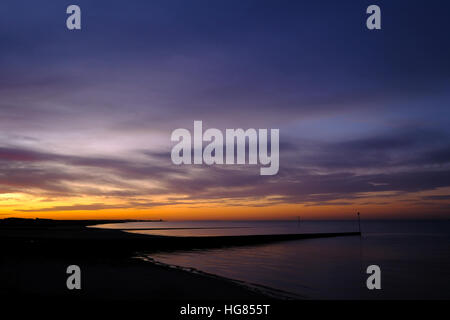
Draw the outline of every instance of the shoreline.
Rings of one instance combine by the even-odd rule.
[[[174,300],[181,299],[220,300],[235,299],[250,300],[281,299],[301,299],[305,297],[247,282],[226,278],[194,269],[163,264],[157,261],[146,261],[136,258],[155,252],[200,249],[216,247],[257,245],[272,242],[323,237],[350,236],[360,233],[297,234],[277,235],[208,237],[207,241],[202,237],[174,237],[133,234],[120,230],[103,229],[86,227],[92,222],[62,223],[58,221],[31,223],[5,223],[0,219],[0,240],[2,244],[0,260],[0,297],[18,298],[42,296],[62,299],[75,297],[85,300]],[[66,267],[73,264],[79,265],[82,271],[82,290],[69,291],[66,286]]]
[[[286,300],[294,300],[307,299],[307,297],[302,295],[271,287],[263,285],[221,276],[213,273],[209,273],[192,267],[186,267],[178,265],[173,264],[169,264],[161,262],[153,258],[145,256],[137,256],[134,258],[150,263],[170,269],[175,269],[190,273],[199,275],[210,278],[223,280],[240,286],[248,290],[250,290],[268,297],[277,299]]]

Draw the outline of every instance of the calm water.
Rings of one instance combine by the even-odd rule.
[[[348,237],[289,241],[264,245],[150,254],[149,257],[164,263],[196,268],[203,271],[235,279],[280,289],[315,299],[435,299],[450,298],[450,221],[362,221],[363,237],[354,236]],[[356,221],[316,221],[262,222],[205,222],[177,222],[131,223],[102,226],[110,228],[158,228],[158,230],[149,230],[129,231],[139,233],[178,236],[198,236],[330,232],[357,231],[358,227]],[[370,291],[365,288],[365,268],[372,264],[379,265],[382,271],[381,284],[383,289]]]

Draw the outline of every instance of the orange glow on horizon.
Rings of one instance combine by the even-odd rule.
[[[450,188],[443,188],[432,192],[421,192],[412,194],[398,195],[391,193],[378,193],[362,194],[356,199],[343,199],[320,203],[301,203],[297,204],[281,203],[272,203],[273,198],[258,200],[242,199],[238,200],[226,199],[203,201],[186,200],[181,204],[171,204],[166,195],[149,199],[140,199],[148,202],[147,207],[139,207],[143,202],[134,203],[134,207],[122,199],[116,198],[94,197],[87,197],[56,199],[48,199],[41,197],[17,193],[11,194],[2,194],[0,198],[1,218],[13,217],[28,218],[71,219],[115,219],[170,220],[278,220],[295,219],[300,216],[304,219],[353,219],[357,211],[361,212],[366,219],[436,218],[449,218],[446,208],[450,207],[450,201],[419,201],[431,195],[448,194]]]

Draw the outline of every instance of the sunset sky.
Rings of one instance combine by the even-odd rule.
[[[350,218],[359,210],[368,218],[425,218],[450,217],[450,32],[448,17],[449,1],[296,1],[228,0],[76,1],[70,2],[41,0],[28,9],[30,1],[4,0],[0,4],[0,217],[167,219],[290,219],[300,215],[306,218]],[[280,170],[276,176],[259,176],[259,166],[175,166],[170,160],[171,132],[178,127],[192,130],[194,120],[202,120],[205,128],[280,128]],[[382,8],[382,30],[370,31],[365,28],[366,6],[375,3]],[[66,6],[77,3],[82,9],[82,31],[66,30]]]

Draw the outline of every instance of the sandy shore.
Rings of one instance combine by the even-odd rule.
[[[224,279],[215,279],[177,269],[173,269],[132,258],[136,250],[131,245],[140,241],[158,242],[157,238],[130,234],[117,230],[104,230],[85,228],[89,222],[45,223],[28,223],[0,224],[1,257],[0,270],[0,296],[9,298],[40,297],[66,297],[92,300],[120,300],[191,299],[212,300],[232,298],[237,299],[260,299],[264,296]],[[66,287],[66,267],[73,264],[80,266],[82,273],[82,289],[70,291]]]
[[[141,251],[150,252],[160,250],[170,250],[252,244],[305,238],[304,235],[222,237],[208,238],[208,242],[196,237],[162,237],[127,233],[119,230],[108,230],[85,227],[90,224],[108,223],[104,221],[10,221],[0,221],[1,261],[0,268],[0,297],[12,298],[37,297],[77,298],[89,300],[178,300],[186,299],[197,300],[255,299],[269,299],[268,295],[261,291],[227,279],[207,275],[200,272],[192,272],[140,260],[133,258]],[[82,290],[71,290],[66,289],[66,268],[73,264],[81,267],[82,277]],[[343,234],[306,235],[306,237],[338,236]]]

